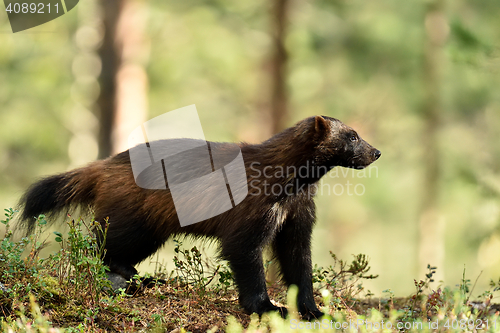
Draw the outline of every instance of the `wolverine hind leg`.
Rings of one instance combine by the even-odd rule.
[[[151,229],[147,228],[143,220],[130,218],[126,220],[115,219],[109,219],[108,228],[106,232],[106,238],[98,237],[101,243],[104,242],[104,247],[105,251],[104,258],[104,263],[109,266],[110,272],[118,274],[128,280],[138,273],[134,266],[156,252],[162,246],[166,239],[159,239]],[[105,218],[97,219],[96,217],[96,221],[103,221]]]

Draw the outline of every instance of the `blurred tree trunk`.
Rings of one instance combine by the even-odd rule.
[[[116,76],[121,63],[121,46],[117,37],[117,30],[118,24],[123,8],[124,0],[100,0],[102,11],[104,34],[102,44],[98,52],[101,60],[102,68],[99,79],[100,89],[100,94],[97,101],[97,114],[99,121],[99,131],[98,136],[99,158],[105,158],[111,155],[112,149],[112,130],[114,122],[116,110],[116,94],[117,90],[116,83]]]
[[[122,47],[121,54],[121,63],[116,74],[116,84],[117,88],[116,97],[116,109],[112,132],[112,146],[111,153],[115,154],[128,149],[128,136],[135,128],[146,121],[147,107],[147,97],[148,81],[146,72],[144,66],[149,56],[149,46],[145,40],[146,6],[143,0],[126,0],[118,25],[117,38]]]
[[[99,153],[99,158],[104,158],[128,148],[127,139],[130,132],[145,121],[147,92],[147,77],[141,62],[147,57],[148,49],[144,44],[144,28],[145,16],[142,2],[134,0],[100,0],[103,16],[104,35],[103,42],[99,50],[99,54],[102,64],[102,70],[99,80],[101,91],[97,101],[99,121],[99,135],[98,139]]]
[[[438,209],[439,189],[439,181],[440,177],[439,170],[439,139],[438,135],[440,124],[441,100],[441,70],[443,66],[443,46],[447,40],[448,28],[446,17],[444,13],[444,0],[434,0],[428,4],[425,16],[425,46],[423,64],[424,101],[423,106],[424,128],[422,135],[422,141],[425,154],[422,159],[424,163],[423,197],[420,216],[419,233],[419,271],[421,275],[427,273],[427,265],[438,266],[437,277],[442,278],[444,258],[444,222],[440,217]]]
[[[272,36],[273,38],[270,74],[271,89],[270,104],[270,135],[274,135],[286,128],[289,110],[288,109],[287,76],[287,66],[288,56],[284,45],[287,31],[289,6],[290,0],[274,0],[272,6],[271,20],[272,28]],[[267,273],[267,280],[271,285],[279,280],[278,266],[274,261],[268,268]],[[273,256],[270,250],[265,259],[272,260]]]
[[[288,97],[286,85],[287,77],[287,64],[288,56],[284,44],[287,30],[288,20],[289,0],[275,0],[272,9],[272,25],[273,47],[271,63],[271,98],[270,102],[271,108],[271,130],[273,134],[283,130],[286,126],[286,122],[288,114]]]

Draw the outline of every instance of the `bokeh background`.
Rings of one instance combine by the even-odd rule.
[[[45,24],[13,35],[4,8],[0,4],[0,208],[14,207],[24,190],[39,177],[69,169],[126,149],[126,138],[131,130],[146,120],[186,105],[196,104],[207,140],[257,142],[309,115],[328,115],[342,120],[383,153],[370,171],[336,172],[324,178],[325,191],[317,197],[318,221],[313,244],[314,263],[324,266],[330,264],[329,249],[347,261],[356,253],[368,254],[373,272],[380,277],[364,285],[376,295],[389,288],[398,296],[405,296],[414,290],[413,279],[424,279],[427,263],[437,267],[438,279],[451,286],[459,283],[465,268],[467,278],[477,282],[476,295],[487,289],[489,281],[500,278],[500,6],[497,0],[386,0],[372,1],[350,0],[119,0],[84,0],[64,16]],[[169,257],[173,246],[170,242],[160,256],[170,270],[173,266]],[[347,182],[353,186],[348,194]]]

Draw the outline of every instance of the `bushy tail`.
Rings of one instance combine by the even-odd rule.
[[[51,218],[49,221],[54,220],[57,215],[63,212],[63,210],[69,211],[79,205],[91,205],[95,199],[94,188],[97,181],[87,167],[52,176],[42,179],[31,186],[22,197],[19,203],[21,212],[20,223],[20,227],[24,229],[29,233],[32,233],[36,224],[36,219],[40,214],[44,214]]]

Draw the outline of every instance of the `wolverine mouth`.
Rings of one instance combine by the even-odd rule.
[[[376,158],[372,160],[352,160],[344,166],[344,167],[361,170],[366,168],[371,165],[371,164],[377,160],[377,158]]]
[[[358,170],[361,170],[366,168],[372,163],[367,163],[369,164],[357,164],[357,165],[355,164],[347,166],[346,167]]]
[[[362,154],[358,154],[354,155],[347,161],[346,166],[346,167],[350,168],[359,169],[364,169],[377,160],[378,160],[381,155],[380,151],[375,149],[375,150],[371,152],[371,154],[367,156]]]
[[[356,169],[364,169],[374,161],[367,161],[367,159],[361,154],[356,154],[347,160],[344,166],[345,167]]]

